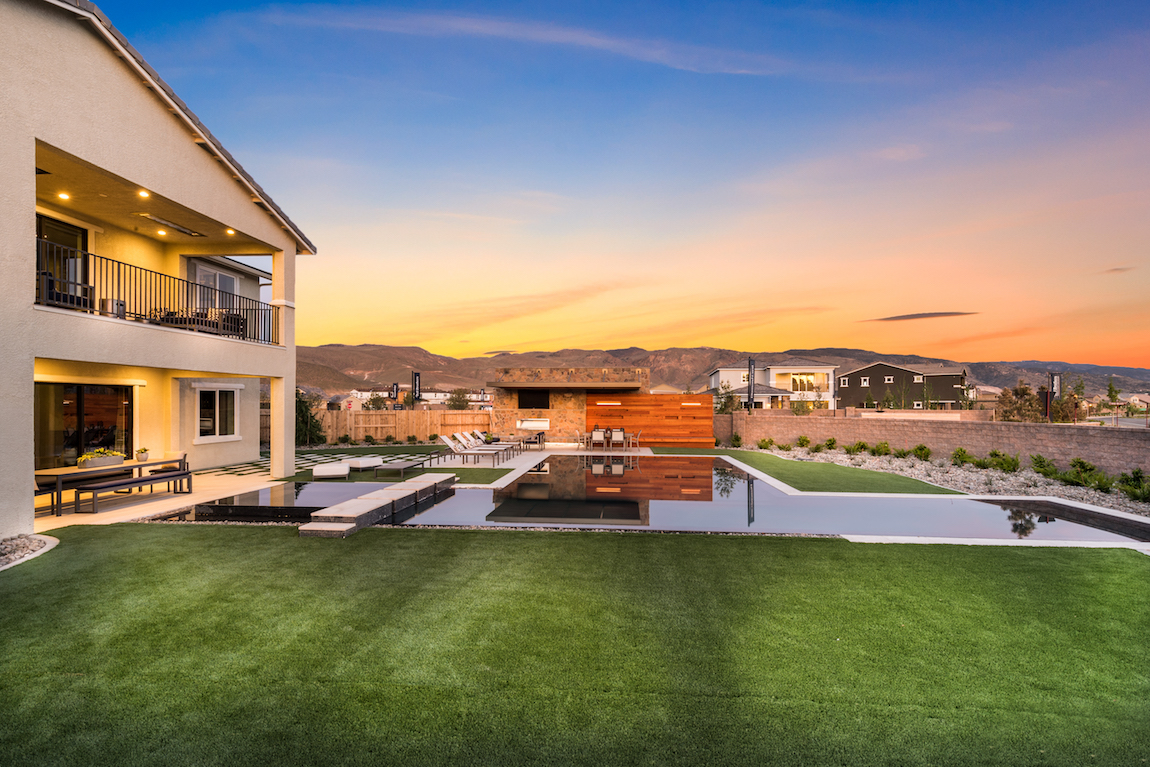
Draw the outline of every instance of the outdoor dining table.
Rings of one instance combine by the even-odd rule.
[[[130,469],[134,469],[134,476],[143,476],[143,470],[148,467],[166,465],[182,462],[169,458],[167,459],[151,459],[147,461],[127,460],[120,464],[104,465],[93,467],[68,466],[51,469],[36,470],[34,474],[37,481],[41,479],[54,479],[56,484],[53,496],[52,506],[55,516],[62,516],[62,496],[66,480],[90,474],[105,474]]]

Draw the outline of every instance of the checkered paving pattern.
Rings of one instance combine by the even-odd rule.
[[[319,464],[332,463],[375,455],[362,453],[347,453],[336,451],[324,451],[322,452],[297,452],[295,460],[297,472],[308,470]],[[221,475],[244,476],[270,473],[270,456],[264,454],[259,461],[214,468],[195,472],[196,476],[207,475]],[[416,452],[379,454],[385,465],[395,462],[414,460],[426,457],[428,453]]]

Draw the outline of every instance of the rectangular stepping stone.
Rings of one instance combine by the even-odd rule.
[[[300,526],[299,531],[300,537],[312,537],[345,538],[356,531],[356,527],[353,523],[310,522]]]
[[[374,524],[392,512],[393,504],[392,500],[359,498],[344,502],[312,513],[310,518],[315,522],[353,523],[357,529]]]

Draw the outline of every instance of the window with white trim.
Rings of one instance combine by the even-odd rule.
[[[915,375],[913,381],[915,383],[923,383],[924,381],[924,376],[922,375]]]
[[[913,409],[923,409],[923,403],[920,401],[914,401],[913,404]]]
[[[884,383],[887,384],[893,384],[894,382],[894,376],[885,376],[884,379]]]
[[[236,389],[199,389],[198,394],[198,438],[234,437],[236,433]]]
[[[847,388],[848,386],[849,377],[840,377],[840,388]]]
[[[866,387],[870,385],[870,382],[869,377],[861,377],[860,380],[860,386]]]

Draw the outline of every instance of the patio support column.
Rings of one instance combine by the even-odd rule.
[[[23,533],[33,533],[34,501],[32,491],[34,468],[34,366],[36,335],[34,302],[35,298],[35,146],[31,139],[16,141],[6,139],[0,142],[0,240],[0,271],[5,277],[0,282],[0,328],[4,329],[0,343],[0,400],[5,406],[4,417],[0,419],[0,539]],[[20,104],[8,102],[0,111],[0,136],[22,138],[28,134]]]
[[[296,360],[294,322],[294,291],[295,285],[294,254],[290,257],[284,251],[277,251],[272,258],[272,304],[279,307],[280,318],[279,327],[280,342],[287,352],[287,359],[281,377],[271,377],[271,401],[270,470],[273,477],[280,478],[295,475],[295,414]]]

